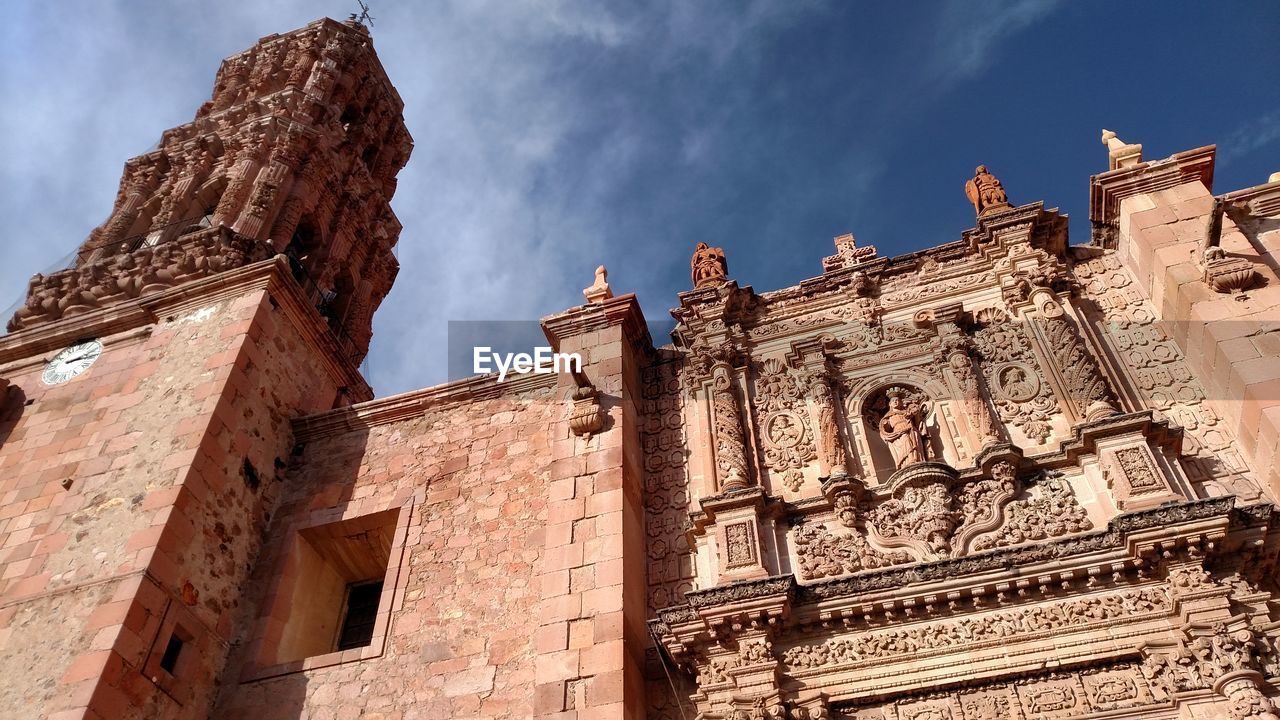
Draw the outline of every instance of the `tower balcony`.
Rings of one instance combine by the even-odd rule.
[[[7,329],[12,332],[88,312],[271,257],[275,252],[268,243],[243,236],[222,225],[212,226],[205,215],[173,223],[121,241],[112,253],[96,252],[69,268],[46,275],[36,274],[30,282],[25,303],[8,322]]]

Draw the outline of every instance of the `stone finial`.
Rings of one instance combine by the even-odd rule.
[[[1271,183],[1280,182],[1280,172],[1274,172],[1269,175],[1267,183]]]
[[[988,171],[986,165],[979,165],[975,170],[975,176],[965,184],[965,193],[969,200],[974,206],[977,216],[981,217],[989,213],[1011,208],[1007,195],[1000,181]]]
[[[691,272],[694,289],[699,289],[723,283],[728,280],[727,267],[727,261],[723,249],[710,247],[705,243],[699,242],[691,259]]]
[[[853,234],[848,233],[834,238],[836,254],[822,258],[823,272],[831,272],[855,265],[876,257],[876,248],[872,246],[858,247]]]
[[[595,272],[595,279],[593,284],[583,290],[583,294],[589,303],[601,303],[608,299],[612,298],[613,294],[607,280],[608,271],[604,265],[599,265]]]
[[[1109,170],[1132,167],[1142,163],[1142,144],[1128,144],[1119,139],[1115,132],[1103,128],[1101,140],[1108,150],[1108,156]]]

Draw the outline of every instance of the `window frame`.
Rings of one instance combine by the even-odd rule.
[[[424,498],[403,493],[390,503],[372,498],[355,501],[340,510],[333,508],[312,511],[294,518],[273,535],[271,552],[276,556],[263,565],[271,568],[269,588],[260,605],[256,626],[240,676],[241,684],[290,674],[380,657],[385,651],[392,612],[399,609],[403,601],[404,585],[408,575],[407,539],[417,520],[413,507]],[[288,602],[280,597],[290,591],[295,577],[287,577],[286,570],[295,553],[293,549],[305,530],[392,510],[397,511],[395,528],[371,641],[365,646],[319,654],[281,663],[262,662],[266,653],[275,649],[280,639],[271,637],[271,627],[280,624],[279,614]],[[336,649],[347,607],[347,600],[344,595],[342,611],[329,646]]]

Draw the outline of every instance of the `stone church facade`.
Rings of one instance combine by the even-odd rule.
[[[1015,203],[992,171],[980,166],[964,189],[976,218],[952,243],[892,258],[842,235],[814,278],[762,294],[731,278],[725,249],[698,244],[670,344],[655,344],[634,295],[614,295],[601,271],[582,304],[541,320],[551,346],[584,358],[580,373],[473,378],[377,400],[357,369],[371,338],[371,317],[394,282],[399,224],[388,204],[412,148],[398,97],[361,25],[323,20],[261,42],[222,63],[211,100],[150,152],[128,161],[111,216],[85,240],[71,268],[35,278],[0,345],[0,717],[76,718],[626,718],[936,720],[1110,718],[1275,720],[1280,666],[1277,594],[1280,392],[1280,181],[1215,194],[1213,146],[1146,161],[1140,148],[1104,132],[1108,169],[1089,179],[1091,243],[1068,246],[1066,217],[1039,202]]]

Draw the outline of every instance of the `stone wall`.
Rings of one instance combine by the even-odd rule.
[[[177,712],[141,672],[178,621],[197,638],[177,696],[198,707],[221,666],[246,567],[255,560],[263,523],[276,502],[276,458],[286,457],[290,446],[288,417],[294,408],[318,409],[331,403],[336,389],[298,334],[260,287],[214,296],[202,305],[173,307],[152,326],[102,338],[105,353],[80,378],[52,387],[39,381],[44,353],[8,365],[7,436],[0,454],[5,473],[4,637],[3,663],[14,663],[10,677],[30,678],[32,685],[6,684],[15,705],[54,710],[91,706],[104,717],[125,717],[134,710]],[[70,641],[41,632],[41,620],[56,612],[65,627],[79,627]],[[54,611],[76,606],[79,612]]]
[[[1252,269],[1254,277],[1237,292],[1216,292],[1207,280],[1203,247],[1216,199],[1201,177],[1188,177],[1168,188],[1158,181],[1178,166],[1189,163],[1184,152],[1168,160],[1134,168],[1131,172],[1145,172],[1144,182],[1118,203],[1117,255],[1152,302],[1155,313],[1205,389],[1209,405],[1239,441],[1239,451],[1274,496],[1280,495],[1280,473],[1274,461],[1280,436],[1280,344],[1280,276],[1277,272],[1275,219],[1280,213],[1273,201],[1254,210],[1248,208],[1274,184],[1226,194],[1228,208],[1222,217],[1219,245],[1228,259]],[[1238,206],[1231,203],[1232,198],[1243,198]],[[1280,195],[1280,189],[1272,188],[1269,195]]]
[[[287,473],[285,497],[272,524],[269,551],[263,555],[252,580],[238,636],[243,643],[232,661],[217,712],[224,717],[251,714],[264,718],[387,717],[447,718],[474,715],[511,718],[530,716],[534,702],[535,634],[543,590],[539,578],[547,532],[548,487],[552,462],[551,421],[563,408],[555,388],[535,387],[465,404],[446,401],[404,417],[334,432],[304,433]],[[297,526],[318,520],[351,517],[404,506],[412,514],[402,538],[403,553],[392,558],[403,569],[394,592],[385,647],[376,657],[349,657],[324,667],[284,669],[276,677],[240,682],[254,674],[251,639],[263,623],[266,600],[281,579],[281,562]],[[381,400],[361,408],[376,415]],[[387,402],[413,403],[402,396]]]

